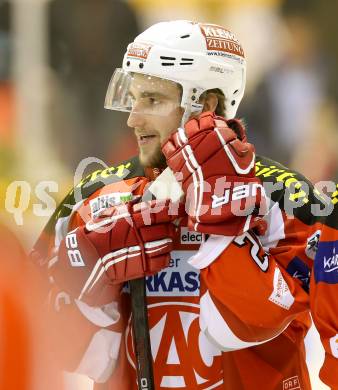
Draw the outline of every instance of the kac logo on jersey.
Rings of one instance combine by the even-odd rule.
[[[194,390],[223,389],[223,377],[221,351],[211,344],[199,327],[199,304],[173,300],[168,302],[161,301],[148,304],[150,339],[151,339],[155,381],[155,389],[188,389]],[[126,338],[126,344],[127,358],[130,364],[135,368],[135,359],[130,327],[128,326]]]
[[[320,242],[318,248],[317,254],[315,259],[314,266],[315,278],[316,282],[325,282],[329,284],[334,284],[338,283],[338,241],[333,242]]]

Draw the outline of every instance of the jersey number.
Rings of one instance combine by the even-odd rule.
[[[68,256],[71,266],[76,267],[80,267],[85,266],[80,250],[78,248],[77,238],[76,233],[72,233],[75,231],[71,231],[73,232],[68,233],[65,240],[66,246],[68,250],[67,252]]]
[[[240,236],[236,237],[233,242],[237,245],[237,246],[242,247],[245,245],[250,245],[250,253],[252,258],[262,271],[265,272],[268,270],[269,264],[269,260],[268,256],[264,251],[261,246],[256,236],[255,236],[249,232],[245,232]]]

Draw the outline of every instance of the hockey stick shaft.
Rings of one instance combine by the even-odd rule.
[[[135,279],[130,281],[131,302],[132,308],[132,323],[134,338],[134,346],[136,358],[138,385],[140,390],[154,390],[153,368],[148,319],[146,299],[146,289],[145,278]],[[176,202],[183,194],[182,190],[175,177],[168,167],[152,184],[148,189],[149,194],[158,199],[170,199]]]
[[[148,320],[148,316],[146,298],[146,289],[145,278],[136,279],[129,282],[130,286],[132,313],[132,325],[134,341],[134,346],[136,362],[138,386],[140,390],[154,390],[154,384],[151,347]]]

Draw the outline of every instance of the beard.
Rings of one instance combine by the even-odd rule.
[[[143,167],[156,168],[163,169],[167,167],[166,159],[163,153],[162,152],[161,147],[159,144],[153,151],[145,153],[142,149],[140,149],[139,154],[139,156],[140,162]]]

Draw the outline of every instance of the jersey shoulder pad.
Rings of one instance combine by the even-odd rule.
[[[291,215],[296,217],[306,224],[311,225],[321,220],[332,211],[333,205],[331,199],[316,189],[310,181],[304,176],[298,172],[268,158],[260,156],[256,156],[256,175],[261,181],[268,196],[274,202],[279,203],[280,208],[285,211],[287,215]]]
[[[113,183],[115,183],[137,177],[144,177],[144,171],[139,161],[138,155],[119,164],[113,166],[105,169],[94,171],[88,175],[72,188],[72,189],[66,196],[55,211],[47,224],[46,229],[53,232],[56,223],[59,218],[66,217],[71,214],[75,206],[80,204],[97,191],[103,187]]]

